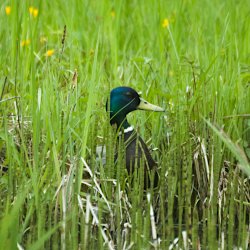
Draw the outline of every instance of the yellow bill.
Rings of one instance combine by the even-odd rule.
[[[140,102],[138,106],[137,105],[137,109],[142,110],[146,110],[158,112],[161,112],[166,111],[164,109],[156,105],[152,104],[141,98],[140,97]]]

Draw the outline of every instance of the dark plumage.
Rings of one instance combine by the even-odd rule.
[[[129,173],[130,173],[130,165],[132,168],[132,172],[134,169],[135,165],[139,166],[142,159],[143,158],[145,165],[146,168],[147,166],[147,169],[151,169],[156,166],[157,166],[156,162],[152,159],[151,155],[147,146],[141,137],[134,130],[128,132],[124,134],[124,140],[126,148],[126,167]]]
[[[110,113],[110,121],[111,125],[116,124],[117,128],[118,135],[118,140],[122,139],[126,149],[125,154],[126,167],[129,174],[134,171],[135,167],[140,167],[142,161],[144,164],[145,187],[149,187],[148,178],[148,171],[156,169],[157,165],[155,161],[152,159],[151,155],[147,146],[143,140],[128,122],[126,116],[129,113],[135,110],[143,110],[160,111],[164,111],[163,109],[155,105],[149,103],[141,98],[137,92],[133,89],[129,87],[117,87],[111,91],[110,96],[110,110],[107,104],[106,108]],[[155,177],[154,186],[157,181]],[[118,158],[116,153],[115,160]]]

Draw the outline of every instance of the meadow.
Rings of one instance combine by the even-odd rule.
[[[250,209],[250,30],[250,1],[236,0],[128,1],[90,1],[86,0],[66,1],[59,0],[49,1],[12,1],[1,1],[0,13],[0,124],[0,249],[205,249],[250,249],[249,213]],[[143,98],[166,109],[164,113],[137,111],[128,115],[129,122],[133,124],[152,151],[152,156],[158,163],[160,182],[157,188],[145,191],[139,180],[141,172],[136,178],[128,176],[121,161],[114,163],[116,137],[105,108],[110,90],[118,86],[129,86],[141,92]],[[96,153],[96,147],[106,145],[106,163],[103,162],[104,152]]]

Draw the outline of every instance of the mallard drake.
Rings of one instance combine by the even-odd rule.
[[[126,148],[125,151],[125,157],[126,167],[129,175],[135,170],[135,166],[140,167],[141,162],[144,162],[144,172],[145,178],[144,182],[149,182],[147,177],[150,170],[156,169],[157,163],[154,161],[146,144],[131,125],[128,123],[126,115],[131,112],[137,110],[147,110],[159,112],[163,112],[165,110],[158,106],[152,104],[141,98],[139,94],[133,89],[129,87],[122,86],[113,89],[110,94],[110,98],[109,102],[110,106],[109,110],[106,104],[106,108],[110,113],[110,125],[116,125],[118,137],[118,140],[123,140]],[[118,157],[116,153],[115,161]],[[156,177],[154,180],[156,186]],[[149,184],[144,185],[149,187]]]

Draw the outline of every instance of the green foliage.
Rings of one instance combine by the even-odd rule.
[[[212,249],[231,249],[235,246],[248,249],[250,192],[249,183],[250,134],[250,59],[249,55],[250,33],[249,1],[188,0],[182,1],[89,1],[85,0],[69,1],[22,1],[12,0],[3,2],[0,9],[0,53],[2,61],[0,71],[0,248],[13,249],[17,247],[27,249],[94,249],[148,249],[155,248],[166,249],[179,237],[178,248],[196,248],[208,246]],[[115,132],[109,124],[105,108],[110,89],[121,85],[126,85],[142,92],[142,96],[150,102],[166,108],[165,115],[138,111],[128,115],[129,120],[152,149],[152,154],[159,164],[160,186],[155,190],[148,190],[148,195],[143,189],[143,172],[139,169],[130,177],[125,170],[122,155],[118,156],[118,164],[113,163],[116,143]],[[96,145],[106,145],[106,164],[96,157]],[[118,150],[123,151],[122,145]]]

